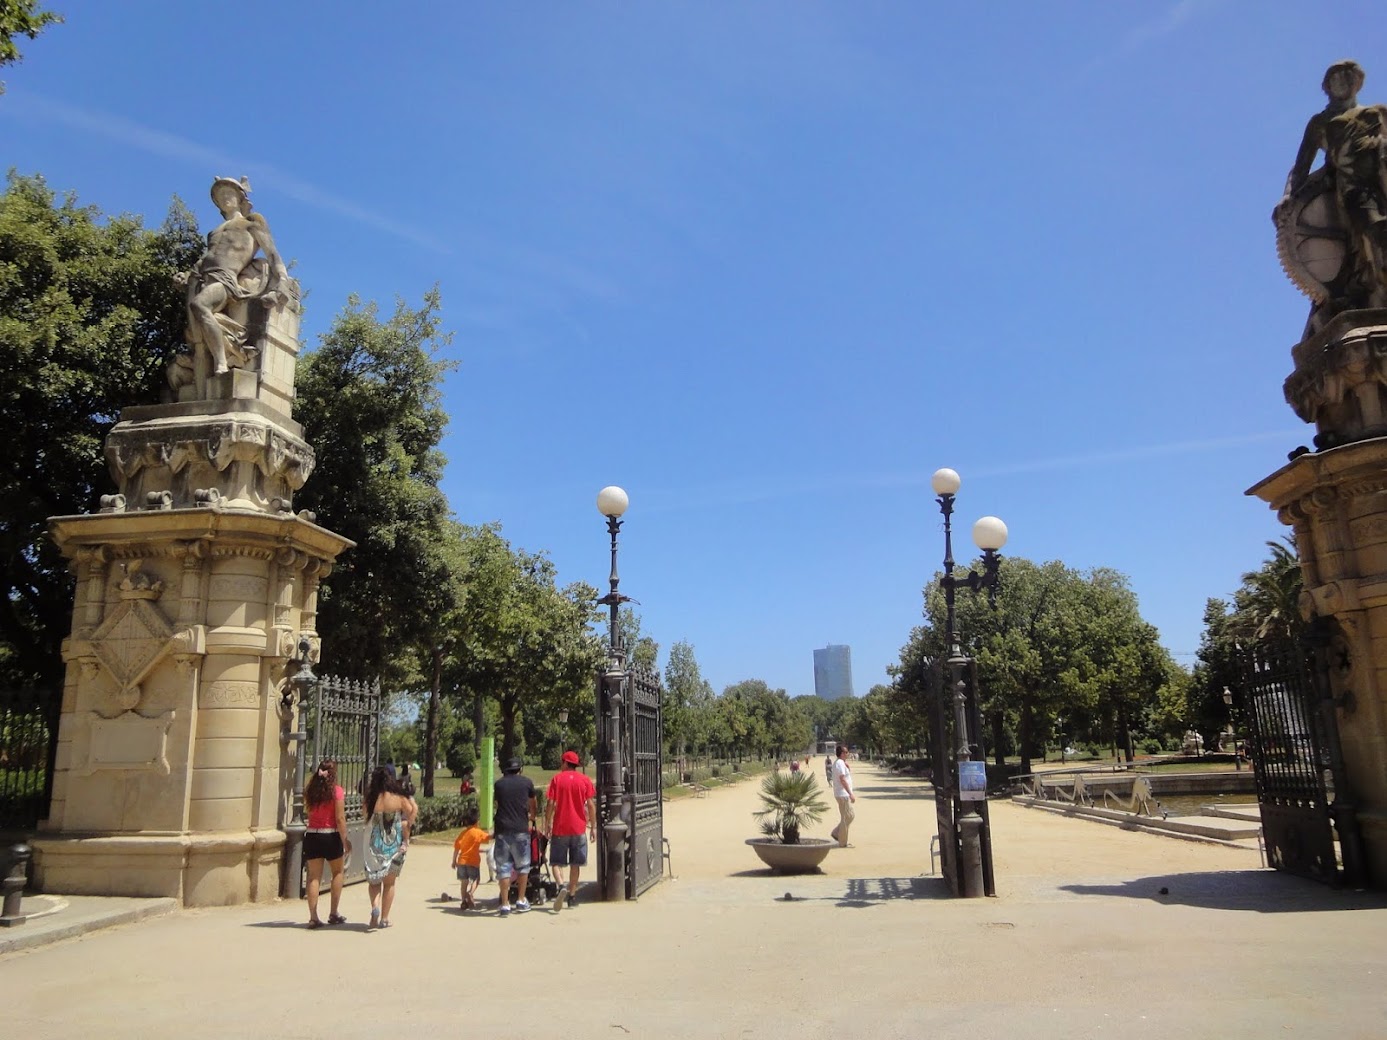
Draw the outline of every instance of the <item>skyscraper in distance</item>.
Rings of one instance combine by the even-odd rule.
[[[849,645],[829,644],[827,647],[813,650],[815,691],[816,695],[827,700],[833,700],[854,696],[851,665],[851,653]]]

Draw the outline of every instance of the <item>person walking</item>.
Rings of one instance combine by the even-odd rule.
[[[531,908],[525,896],[531,859],[530,829],[537,820],[537,795],[532,781],[522,775],[523,763],[519,757],[512,757],[504,768],[503,775],[494,785],[495,806],[493,851],[499,888],[499,915],[504,918],[511,914],[510,893],[513,880],[516,885],[515,913],[526,913]]]
[[[562,911],[566,902],[569,908],[576,907],[580,868],[587,864],[588,836],[595,842],[597,821],[595,800],[596,792],[594,782],[578,769],[579,757],[574,750],[566,750],[562,757],[562,770],[552,778],[547,791],[544,830],[550,837],[550,862],[557,869],[568,865],[569,873],[566,888],[561,884],[554,901],[554,912]]]
[[[852,781],[850,768],[847,763],[848,749],[846,745],[840,743],[836,747],[837,760],[832,763],[832,786],[840,817],[839,823],[831,832],[831,837],[842,847],[848,847],[849,828],[856,816],[852,806],[856,801]]]
[[[475,806],[467,806],[462,816],[463,829],[455,840],[452,864],[461,887],[461,910],[475,909],[475,893],[480,880],[480,847],[491,840],[491,835],[478,826],[480,814]]]
[[[401,873],[417,808],[414,800],[385,766],[378,766],[372,771],[367,785],[364,804],[368,822],[368,839],[363,858],[371,904],[369,927],[390,928],[390,913],[393,902],[396,881]]]
[[[345,857],[352,847],[347,835],[344,789],[337,784],[337,762],[328,757],[319,764],[312,779],[305,787],[304,798],[308,813],[307,830],[303,839],[303,857],[306,862],[307,878],[306,892],[309,915],[308,927],[313,930],[323,925],[318,915],[318,902],[324,862],[331,868],[330,911],[327,924],[335,925],[346,923],[346,918],[338,912],[343,886]]]

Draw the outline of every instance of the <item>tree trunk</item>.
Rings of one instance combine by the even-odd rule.
[[[443,656],[443,647],[434,647],[433,652],[433,668],[429,701],[426,721],[425,744],[425,759],[422,772],[421,784],[424,797],[434,797],[435,766],[437,761],[438,721],[440,706],[441,671]]]
[[[500,704],[501,710],[502,740],[501,759],[503,766],[515,755],[515,733],[516,717],[518,705],[516,697],[512,692],[502,696]]]
[[[1019,720],[1018,735],[1020,746],[1020,769],[1022,775],[1031,773],[1033,718],[1033,708],[1029,697],[1023,695]]]
[[[992,721],[994,756],[995,763],[999,768],[1005,766],[1005,752],[1004,745],[1005,733],[1003,712],[999,709],[994,712]]]
[[[480,763],[484,724],[484,698],[479,684],[474,693],[473,715],[474,731],[474,763]]]

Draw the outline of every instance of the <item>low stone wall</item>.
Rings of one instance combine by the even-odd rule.
[[[1130,797],[1136,777],[1143,776],[1149,780],[1154,796],[1185,794],[1252,794],[1256,791],[1254,774],[1250,769],[1236,772],[1179,773],[1091,771],[1076,770],[1072,772],[1046,774],[1040,778],[1047,792],[1072,790],[1075,776],[1080,774],[1091,797],[1101,800],[1105,790],[1121,797]]]

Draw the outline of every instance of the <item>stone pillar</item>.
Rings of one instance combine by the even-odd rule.
[[[317,660],[316,603],[319,581],[350,542],[292,510],[291,499],[313,470],[314,454],[290,415],[298,321],[297,285],[282,280],[278,291],[217,320],[238,347],[230,372],[211,372],[205,352],[182,357],[170,367],[171,402],[126,409],[106,441],[106,456],[120,494],[104,496],[98,514],[50,518],[51,534],[76,571],[77,585],[70,636],[63,645],[66,670],[53,798],[42,835],[34,842],[36,883],[49,892],[177,897],[190,907],[273,900],[279,891],[285,778],[294,776],[280,737],[280,688],[300,633],[308,636]]]
[[[1371,883],[1387,889],[1387,408],[1387,311],[1345,311],[1292,349],[1296,367],[1284,386],[1287,400],[1304,421],[1316,423],[1315,450],[1297,449],[1290,462],[1247,491],[1265,500],[1295,532],[1304,580],[1303,612],[1333,618],[1339,625],[1330,676],[1351,799],[1355,802]]]

